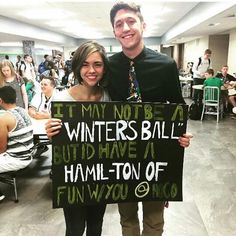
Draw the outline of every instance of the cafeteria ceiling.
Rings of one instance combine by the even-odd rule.
[[[8,42],[27,39],[42,42],[54,43],[60,45],[67,43],[75,44],[79,39],[114,39],[113,31],[109,19],[109,12],[111,8],[116,1],[91,1],[69,0],[43,0],[37,1],[31,0],[0,0],[0,43]],[[154,1],[144,0],[141,1],[137,0],[134,2],[140,5],[147,27],[143,37],[149,37],[158,38],[162,44],[170,44],[183,43],[206,35],[227,34],[229,30],[236,27],[236,6],[235,1],[203,1],[199,2],[195,1],[166,1],[158,0]]]

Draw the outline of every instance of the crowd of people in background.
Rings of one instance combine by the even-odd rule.
[[[0,139],[0,173],[5,172],[18,170],[24,168],[31,163],[32,159],[31,154],[34,140],[34,145],[38,144],[36,139],[33,140],[33,136],[31,119],[46,119],[50,118],[51,104],[53,97],[58,91],[55,87],[66,88],[68,83],[68,78],[72,77],[71,72],[71,61],[72,57],[64,63],[63,56],[59,54],[54,57],[48,55],[44,55],[44,59],[37,67],[31,55],[27,54],[23,56],[17,55],[17,59],[15,65],[10,59],[7,54],[4,59],[0,61],[0,110],[1,114],[0,119],[1,122],[0,127],[1,132]],[[38,155],[48,150],[47,145],[38,145],[36,155]],[[19,140],[18,136],[13,136],[15,131],[17,135],[23,132],[30,135],[30,137],[21,135],[22,140]],[[0,201],[4,199],[4,195],[0,190]],[[71,78],[69,83],[71,88],[74,85]]]
[[[192,85],[214,86],[220,88],[220,97],[224,105],[224,113],[229,113],[235,116],[236,112],[236,77],[228,73],[229,68],[228,65],[224,65],[215,73],[212,67],[212,63],[211,59],[212,51],[209,49],[205,49],[203,56],[198,57],[196,61],[187,63],[187,70],[180,70],[179,73],[180,76],[191,76],[193,81]],[[198,104],[202,104],[203,96],[203,90],[199,89],[194,89],[193,96],[189,96],[193,99],[193,103]]]
[[[29,104],[33,98],[33,97],[40,89],[40,84],[43,78],[48,77],[54,78],[55,82],[55,86],[61,87],[59,86],[70,87],[74,85],[73,74],[71,68],[71,60],[74,52],[72,52],[68,60],[64,61],[63,56],[60,54],[53,56],[45,54],[42,62],[38,66],[35,64],[32,56],[28,54],[22,55],[17,55],[16,62],[15,64],[10,60],[8,55],[5,55],[5,59],[1,61],[1,65],[0,86],[7,85],[13,86],[16,90],[17,94],[17,105],[23,107],[27,109]],[[28,102],[27,103],[26,94],[28,98]]]

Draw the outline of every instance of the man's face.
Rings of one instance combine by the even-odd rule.
[[[205,78],[207,79],[212,77],[214,75],[207,73],[209,72],[205,72]]]
[[[211,56],[211,54],[207,53],[205,55],[206,60],[207,58],[208,60]]]
[[[118,11],[114,19],[114,32],[115,36],[120,43],[123,49],[131,50],[135,50],[136,48],[142,44],[142,38],[143,32],[145,28],[145,23],[140,21],[139,17],[132,11],[123,9]]]
[[[32,58],[29,56],[28,55],[25,59],[25,60],[27,63],[31,63],[32,62]]]
[[[221,69],[223,75],[227,75],[228,71],[228,67],[222,67],[222,71]]]

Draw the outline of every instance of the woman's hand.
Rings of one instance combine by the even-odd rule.
[[[60,119],[52,118],[50,119],[46,122],[45,127],[46,133],[49,139],[51,139],[51,137],[59,133],[62,126],[62,123]]]
[[[189,146],[190,144],[190,139],[194,136],[192,134],[188,133],[184,134],[182,135],[184,136],[179,137],[179,140],[178,140],[180,144],[180,146],[184,147],[185,148]]]

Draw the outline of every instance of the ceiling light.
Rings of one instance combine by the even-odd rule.
[[[74,15],[72,13],[63,9],[57,9],[53,8],[55,9],[33,9],[21,11],[18,14],[32,20],[32,19],[39,20],[51,20],[52,18],[56,19],[67,18],[72,17]]]
[[[216,26],[220,24],[221,23],[209,23],[211,24],[207,25],[211,27],[212,26]]]

